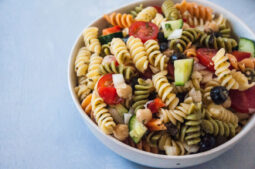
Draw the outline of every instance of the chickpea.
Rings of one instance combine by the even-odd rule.
[[[150,109],[139,109],[138,111],[137,109],[136,116],[137,120],[145,124],[149,122],[152,118],[152,113]]]
[[[192,98],[194,102],[201,102],[202,100],[202,96],[201,91],[197,90],[196,90],[193,88],[194,89],[190,90],[189,94]]]
[[[113,133],[114,137],[121,141],[123,141],[128,137],[129,133],[128,126],[125,124],[119,124],[117,125],[116,125],[113,131]]]
[[[132,89],[130,85],[122,84],[124,85],[119,85],[121,86],[116,88],[116,89],[118,96],[122,98],[127,99],[131,97],[132,97]]]

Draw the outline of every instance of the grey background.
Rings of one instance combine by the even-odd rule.
[[[72,101],[68,90],[67,81],[67,68],[68,56],[75,39],[80,32],[86,25],[112,8],[116,8],[130,1],[131,0],[78,0],[74,1],[68,0],[46,0],[42,1],[36,0],[30,1],[26,0],[22,1],[14,0],[0,0],[0,114],[0,169],[52,169],[56,168],[67,169],[91,168],[104,169],[116,168],[120,169],[139,168],[147,168],[124,159],[110,150],[97,140],[84,124]],[[207,163],[189,168],[212,169],[250,169],[255,168],[255,128],[238,145],[223,155]],[[255,31],[255,14],[254,10],[255,4],[255,0],[213,0],[213,2],[220,5],[229,10],[239,17]]]

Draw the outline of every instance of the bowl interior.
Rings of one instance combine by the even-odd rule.
[[[240,133],[239,133],[233,138],[227,142],[211,150],[201,153],[191,155],[179,156],[169,156],[157,154],[154,154],[143,151],[138,150],[126,145],[112,137],[104,134],[97,126],[83,111],[74,90],[75,86],[76,86],[77,80],[74,70],[74,62],[78,51],[84,44],[82,33],[79,34],[70,54],[68,72],[68,76],[69,88],[74,102],[76,106],[83,118],[90,127],[94,128],[99,135],[105,139],[110,141],[119,146],[119,149],[129,149],[129,150],[144,156],[149,156],[155,158],[168,159],[166,160],[177,159],[183,159],[181,160],[190,159],[194,159],[213,154],[223,149],[226,149],[237,142],[248,133],[249,130],[255,126],[255,116],[253,115],[248,124],[244,127]],[[210,2],[203,0],[194,0],[191,2],[196,2],[196,3],[211,7],[215,13],[223,14],[225,18],[227,18],[232,26],[233,32],[240,37],[247,37],[251,39],[255,39],[255,35],[250,28],[246,25],[238,18],[226,10]],[[129,11],[141,3],[145,6],[154,5],[161,5],[164,0],[145,0],[129,4],[108,13],[112,13],[114,11],[123,13]],[[102,17],[92,22],[89,26],[97,26],[100,31],[107,26],[110,26]],[[174,0],[174,2],[179,2],[181,1]]]

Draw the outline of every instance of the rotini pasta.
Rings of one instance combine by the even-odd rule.
[[[88,27],[90,28],[86,28],[83,32],[83,35],[85,44],[91,52],[93,52],[99,55],[101,51],[101,45],[98,39],[97,40],[98,36],[98,28],[96,27]]]
[[[173,92],[173,88],[171,84],[168,81],[166,77],[167,72],[166,71],[162,71],[152,76],[153,83],[155,88],[158,93],[159,96],[163,101],[169,108],[170,109],[174,109],[177,105],[179,102],[179,100]]]
[[[166,19],[162,16],[164,15],[162,15],[158,13],[157,13],[154,19],[153,18],[151,22],[155,24],[160,28],[161,27],[161,23],[166,21]]]
[[[118,63],[122,64],[126,64],[130,62],[131,57],[125,44],[122,39],[118,38],[113,38],[111,42],[111,50],[112,52],[115,56],[118,62]]]
[[[224,47],[217,52],[217,53],[212,59],[212,60],[214,63],[215,73],[218,79],[221,83],[221,85],[226,87],[228,90],[233,89],[237,89],[239,88],[239,84],[237,82],[233,77],[231,74],[231,71],[229,69],[230,64],[227,62],[228,58],[225,54],[225,52]]]
[[[133,16],[129,14],[126,14],[116,13],[115,12],[109,15],[104,15],[104,17],[107,21],[108,22],[113,25],[115,26],[117,25],[121,27],[122,28],[130,27],[131,25],[134,21]]]
[[[144,151],[153,153],[158,154],[159,152],[158,147],[153,147],[148,144],[145,140],[142,140],[138,143],[137,144],[135,143],[134,142],[131,138],[129,138],[123,142],[133,147]]]
[[[91,91],[91,89],[90,89],[84,84],[82,85],[80,85],[75,88],[75,90],[80,101],[82,102]]]
[[[237,60],[235,56],[231,54],[227,53],[226,56],[227,56],[232,67],[236,69],[237,70],[242,70],[240,71],[244,72],[246,68],[255,69],[255,58],[246,58],[242,60],[239,63]]]
[[[139,38],[134,38],[136,37],[130,36],[127,42],[127,46],[129,50],[134,63],[136,67],[140,72],[144,72],[148,67],[148,58],[146,53],[145,48],[143,44]]]
[[[104,56],[111,55],[110,44],[109,42],[108,44],[106,44],[102,45],[101,51],[101,55]]]
[[[164,1],[164,2],[161,7],[162,9],[162,11],[165,16],[167,20],[176,20],[181,18],[180,12],[176,9],[172,0],[168,0]]]
[[[91,54],[89,50],[85,47],[82,47],[78,52],[78,53],[76,57],[75,64],[75,69],[77,77],[83,76],[86,75],[88,68],[89,61]]]
[[[145,8],[140,12],[138,13],[135,19],[135,20],[140,21],[150,22],[154,17],[155,19],[156,13],[157,15],[157,10],[153,7],[150,6]]]
[[[143,10],[143,4],[139,4],[141,5],[135,7],[134,9],[130,11],[130,14],[135,18],[138,14],[139,13]]]
[[[155,67],[156,67],[160,70],[162,71],[166,69],[168,60],[168,58],[159,51],[159,46],[157,41],[153,40],[150,40],[146,41],[144,45],[145,47],[145,49],[147,53],[147,55],[149,59],[149,63]]]
[[[97,95],[96,91],[94,89],[92,96],[91,102],[92,106],[92,110],[96,121],[100,129],[106,134],[112,134],[113,130],[116,125],[111,116],[111,115],[106,107],[107,106],[104,102],[102,98],[98,96]]]
[[[208,82],[208,83],[205,84],[205,87],[203,91],[203,98],[205,103],[208,103],[212,101],[211,98],[210,93],[212,88],[217,87],[215,86],[220,86],[220,82],[218,80],[214,79],[213,80]]]
[[[255,83],[253,83],[249,84],[248,79],[245,75],[240,72],[240,71],[233,70],[232,69],[231,74],[238,84],[239,86],[238,90],[243,91],[244,91],[254,86],[255,84]]]
[[[85,112],[86,114],[90,115],[92,110],[91,102],[92,94],[88,94],[90,95],[86,96],[86,98],[82,101],[81,106]]]

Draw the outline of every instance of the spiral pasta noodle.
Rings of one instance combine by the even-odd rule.
[[[202,76],[200,72],[198,71],[193,71],[192,76],[191,74],[191,79],[193,86],[196,90],[199,90],[200,88],[200,82],[201,82],[203,77]]]
[[[111,55],[112,54],[110,48],[110,43],[106,44],[103,44],[101,48],[101,55],[104,56]]]
[[[188,145],[194,145],[198,144],[201,140],[200,137],[201,133],[200,122],[201,124],[201,119],[202,115],[201,114],[197,109],[190,114],[185,117],[186,121],[181,129],[181,141],[186,142],[187,142]]]
[[[92,106],[92,110],[96,121],[100,129],[106,134],[112,134],[113,132],[114,127],[116,126],[115,122],[114,122],[112,117],[107,108],[106,109],[107,105],[104,102],[102,98],[98,96],[95,90],[94,89],[92,96],[91,102]]]
[[[161,71],[166,69],[168,60],[168,58],[159,51],[159,46],[157,41],[153,40],[149,40],[147,41],[146,41],[144,45],[145,47],[145,49],[147,53],[147,55],[149,59],[149,63],[154,66],[161,70]]]
[[[135,7],[134,9],[130,11],[130,14],[135,18],[138,14],[139,13],[143,10],[143,4],[139,4],[141,5]]]
[[[244,91],[254,86],[255,84],[254,82],[250,84],[249,83],[248,78],[242,73],[239,71],[233,70],[232,69],[231,74],[238,84],[239,86],[238,90],[243,91]]]
[[[133,143],[135,142],[130,138],[127,139],[123,142],[131,146],[140,150],[143,150],[144,151],[153,153],[158,154],[159,152],[158,148],[157,147],[153,147],[148,144],[145,140],[141,140],[139,143],[135,144],[137,143]]]
[[[132,107],[134,110],[135,113],[138,109],[140,109],[144,108],[145,103],[149,102],[148,101],[148,98],[150,94],[153,90],[153,86],[152,81],[148,79],[149,80],[144,80],[141,78],[139,78],[137,82],[139,83],[135,85],[134,95],[133,100],[134,103],[133,103]]]
[[[235,56],[231,54],[227,53],[226,56],[227,56],[232,67],[237,70],[242,70],[240,71],[244,72],[246,68],[255,69],[255,58],[246,58],[242,60],[239,63],[237,60]]]
[[[146,53],[145,48],[142,42],[139,38],[134,38],[136,37],[130,36],[127,42],[127,46],[129,50],[134,63],[136,67],[140,72],[144,72],[148,67],[148,58]]]
[[[199,39],[200,45],[205,47],[210,48],[218,49],[222,48],[226,49],[227,52],[232,52],[232,49],[237,46],[237,44],[236,40],[235,40],[231,38],[218,37],[216,38],[215,36],[206,34],[207,33],[202,33],[202,34]]]
[[[92,94],[88,94],[90,95],[86,96],[84,100],[82,101],[81,106],[85,112],[86,114],[90,115],[92,110],[91,102]]]
[[[78,77],[78,78],[77,82],[78,80],[78,85],[81,85],[86,84],[86,76],[82,76]]]
[[[107,21],[108,22],[114,26],[118,25],[119,26],[122,28],[126,28],[131,26],[131,25],[134,21],[133,16],[129,14],[126,14],[116,13],[115,12],[109,15],[104,15],[104,17]]]
[[[167,20],[176,20],[181,18],[180,12],[178,11],[174,5],[173,1],[171,0],[168,0],[164,1],[164,2],[161,7],[162,9],[162,11],[165,16]]]
[[[156,15],[157,14],[157,10],[153,7],[150,6],[145,8],[140,12],[138,13],[135,19],[135,20],[140,21],[150,22]]]
[[[212,59],[212,60],[214,63],[215,73],[218,79],[221,83],[221,85],[226,87],[228,90],[233,89],[237,89],[239,88],[239,84],[237,82],[233,77],[229,68],[230,64],[227,62],[228,58],[229,57],[225,56],[225,50],[226,49],[222,48],[217,53]]]
[[[173,88],[174,93],[184,93],[190,91],[193,87],[192,81],[189,81],[185,83],[184,86],[175,86],[174,83],[172,84],[174,88],[174,90]]]
[[[100,66],[100,74],[106,74],[111,73],[118,74],[122,74],[126,81],[127,79],[127,81],[132,80],[130,79],[136,76],[136,74],[134,68],[130,66],[125,66],[121,64],[117,66],[116,66],[115,62],[110,62],[112,63],[105,63],[101,65]]]
[[[91,88],[90,90],[85,84],[81,84],[83,85],[80,85],[76,87],[75,86],[75,90],[80,101],[82,102],[87,96],[91,92]]]
[[[162,15],[158,13],[157,13],[154,19],[153,18],[151,22],[158,26],[160,28],[161,27],[161,23],[166,21],[166,19],[162,16],[164,15]]]
[[[89,50],[85,47],[82,47],[78,52],[77,57],[76,55],[75,65],[75,69],[77,77],[83,76],[86,75],[88,68],[89,61],[91,54]]]
[[[220,86],[220,82],[218,80],[214,79],[213,80],[206,83],[205,86],[204,90],[203,91],[203,96],[204,102],[205,102],[207,103],[212,102],[210,94],[212,88],[217,87],[215,86]]]
[[[177,105],[179,102],[179,100],[173,92],[173,88],[172,86],[168,81],[166,77],[167,71],[162,71],[152,76],[152,80],[155,88],[158,93],[158,94],[161,99],[169,108],[170,109],[174,109]]]
[[[102,62],[103,58],[99,56],[98,56],[95,54],[93,54],[90,59],[90,62],[87,75],[86,75],[87,77],[86,82],[87,86],[91,89],[94,89],[94,87],[100,76],[99,72],[100,70],[100,65]]]
[[[211,21],[213,18],[213,11],[210,7],[206,7],[202,5],[199,5],[193,2],[186,2],[186,0],[184,0],[180,3],[175,4],[175,6],[181,13],[182,14],[186,11],[188,11],[191,15],[196,17],[199,18],[203,18],[201,19],[208,21],[206,20]]]
[[[189,48],[184,50],[184,54],[188,57],[195,58],[197,57],[196,48],[197,47],[193,46]]]
[[[225,122],[229,122],[235,125],[236,127],[238,122],[238,117],[233,113],[229,110],[224,108],[223,106],[214,104],[215,103],[211,103],[207,108],[207,111],[210,116],[215,119],[220,120]]]
[[[130,53],[129,53],[127,48],[126,45],[122,39],[118,38],[113,38],[111,42],[111,51],[114,55],[116,58],[118,62],[118,63],[122,64],[126,64],[129,63],[130,59]]]
[[[85,44],[91,52],[93,52],[97,54],[100,54],[101,50],[101,45],[98,39],[98,28],[96,27],[88,27],[90,28],[86,28],[83,32],[83,35]]]
[[[199,37],[200,35],[200,31],[196,30],[198,29],[192,28],[187,29],[183,30],[182,35],[180,38],[171,40],[169,46],[170,49],[176,49],[180,52],[182,52],[186,49],[187,45],[191,43],[191,44],[196,41]]]

